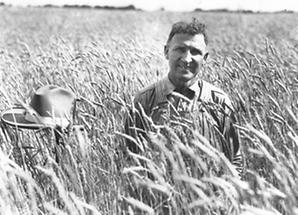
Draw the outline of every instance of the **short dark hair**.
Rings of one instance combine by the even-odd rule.
[[[192,35],[201,34],[204,36],[204,40],[206,45],[208,44],[208,39],[206,31],[206,25],[200,22],[195,18],[192,18],[194,19],[190,22],[186,22],[184,21],[177,22],[172,25],[172,28],[168,38],[167,43],[168,44],[175,34],[181,33],[188,34]]]

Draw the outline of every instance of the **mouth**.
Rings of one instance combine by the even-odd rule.
[[[184,73],[188,73],[189,72],[193,73],[192,70],[193,72],[193,67],[192,66],[178,65],[179,70],[183,71]]]
[[[177,66],[177,68],[180,68],[178,69],[182,71],[194,73],[194,70],[195,72],[197,66],[195,62],[192,62],[188,63],[181,61],[183,62],[179,62]]]

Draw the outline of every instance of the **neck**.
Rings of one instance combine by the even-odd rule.
[[[199,80],[199,77],[196,77],[192,79],[187,82],[177,83],[173,80],[172,80],[170,76],[168,74],[168,78],[169,80],[177,89],[188,88],[192,86],[194,84]]]

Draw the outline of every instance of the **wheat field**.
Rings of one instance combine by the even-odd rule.
[[[0,214],[211,214],[240,214],[245,215],[298,214],[298,154],[298,50],[298,14],[252,14],[195,12],[184,13],[160,11],[153,12],[133,11],[115,11],[84,9],[0,7],[0,76],[1,112],[19,102],[29,102],[32,91],[43,85],[54,84],[72,89],[79,100],[77,104],[76,123],[85,127],[85,136],[74,129],[65,139],[66,146],[62,149],[54,145],[50,138],[39,144],[34,131],[17,130],[3,126],[0,133]],[[237,178],[229,162],[198,133],[193,131],[193,138],[185,145],[172,127],[165,127],[168,137],[156,132],[155,125],[148,119],[151,130],[147,132],[150,140],[134,140],[143,144],[146,150],[142,154],[125,153],[125,147],[124,118],[132,104],[133,96],[137,91],[167,74],[167,64],[163,55],[163,47],[173,22],[192,19],[192,16],[207,24],[209,36],[210,54],[207,65],[202,74],[203,78],[224,89],[230,96],[236,108],[245,160],[245,170],[243,180]],[[223,172],[219,177],[218,170]]]

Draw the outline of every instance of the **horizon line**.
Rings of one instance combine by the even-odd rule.
[[[298,11],[293,10],[285,9],[270,11],[263,10],[243,9],[230,9],[221,7],[212,9],[194,8],[193,10],[189,10],[179,11],[166,9],[165,7],[161,7],[157,9],[153,10],[149,10],[135,7],[134,4],[128,4],[125,6],[102,5],[80,4],[60,4],[62,5],[48,3],[46,4],[28,4],[26,5],[1,2],[0,1],[0,6],[19,7],[43,7],[48,8],[52,7],[59,8],[68,8],[93,9],[116,9],[114,10],[121,9],[125,9],[129,10],[129,6],[131,10],[146,11],[150,12],[151,11],[158,11],[179,12],[228,12],[259,13],[279,13],[277,12],[283,13],[281,12],[288,13],[294,13],[298,12]]]

